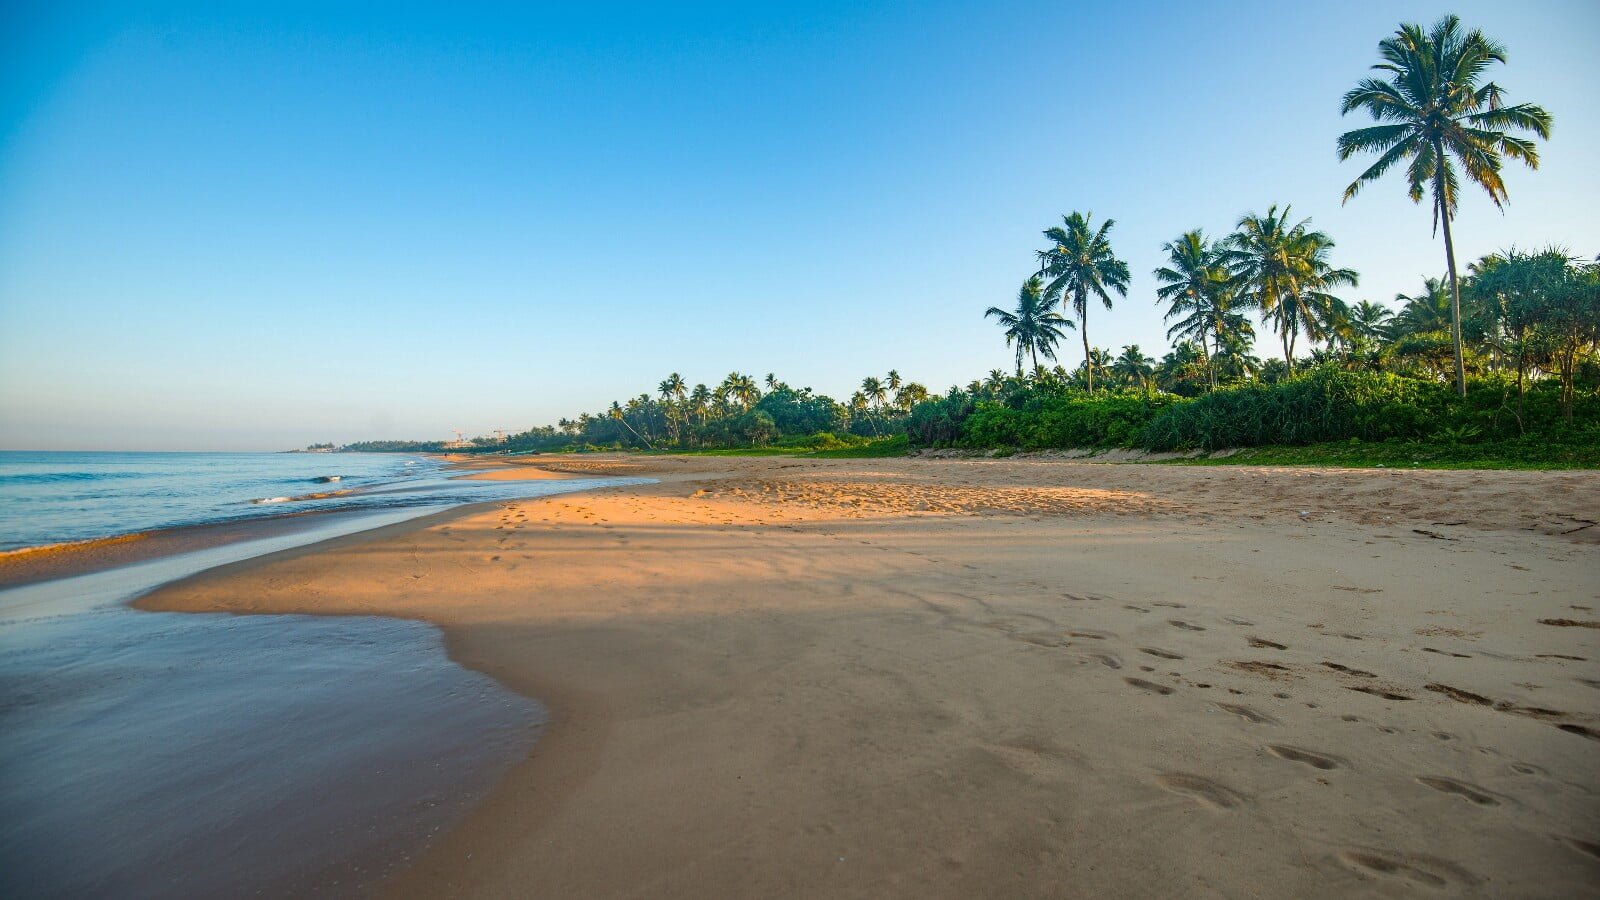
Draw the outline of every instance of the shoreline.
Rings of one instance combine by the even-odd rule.
[[[34,830],[4,834],[8,855],[32,847],[3,880],[16,890],[44,889],[63,852],[95,834],[101,841],[96,865],[79,867],[69,883],[164,891],[215,890],[240,877],[249,886],[367,892],[474,804],[507,767],[523,757],[545,724],[541,705],[452,657],[444,631],[429,623],[399,618],[279,620],[208,616],[144,616],[138,597],[186,579],[337,550],[500,506],[507,492],[497,488],[481,501],[452,506],[346,510],[168,531],[150,539],[143,561],[125,563],[95,553],[132,540],[87,541],[63,556],[76,571],[6,591],[6,689],[0,701],[9,721],[8,762],[22,779],[6,788],[7,801],[49,819]],[[213,834],[254,841],[286,829],[302,836],[280,846],[277,865],[258,848],[231,851],[237,871],[209,862],[169,871],[149,837],[164,834],[173,853],[216,849]],[[118,812],[126,801],[120,759],[103,757],[119,740],[136,740],[123,757],[135,761],[144,784],[170,788],[139,803],[168,811],[144,828],[105,832],[105,821],[138,822],[139,815]],[[170,767],[170,755],[143,752],[162,728],[175,728],[169,750],[187,746],[195,754],[183,767]],[[571,480],[563,476],[492,469],[493,480]],[[104,729],[79,734],[73,721],[110,718]],[[184,721],[198,705],[216,712],[207,723]],[[232,799],[221,807],[198,800],[221,789]],[[271,775],[290,758],[298,772]],[[208,823],[202,832],[178,823],[188,819]],[[38,751],[53,742],[65,750],[45,756]],[[61,807],[44,815],[45,800]],[[231,551],[229,543],[259,544]]]
[[[1517,785],[1439,757],[1434,788],[1372,757],[1371,719],[1408,741],[1403,753],[1430,758],[1457,747],[1429,730],[1505,742],[1525,766],[1597,790],[1577,764],[1600,731],[1583,686],[1541,681],[1570,669],[1592,676],[1593,629],[1515,625],[1516,662],[1468,663],[1483,632],[1423,607],[1453,602],[1460,616],[1500,623],[1511,611],[1492,593],[1449,602],[1453,578],[1502,594],[1531,580],[1574,600],[1594,550],[1583,532],[1561,537],[1563,515],[1598,495],[1595,476],[1539,473],[1486,480],[1474,473],[1226,472],[1041,463],[594,457],[529,464],[659,477],[659,484],[458,509],[351,540],[251,560],[165,586],[138,601],[141,609],[384,615],[420,619],[440,627],[451,659],[545,705],[550,717],[533,751],[457,825],[383,888],[390,895],[614,892],[631,883],[678,895],[774,889],[853,894],[913,884],[942,896],[997,885],[1022,896],[1049,893],[1039,879],[1018,877],[1015,857],[921,811],[920,793],[893,787],[934,778],[951,822],[987,820],[1022,845],[1098,847],[1080,866],[1063,857],[1041,868],[1082,889],[1129,883],[1134,845],[1104,847],[1082,816],[1091,808],[1177,844],[1237,855],[1245,877],[1309,895],[1409,884],[1581,885],[1599,822],[1556,796],[1501,803]],[[1335,802],[1334,822],[1383,821],[1422,846],[1378,848],[1286,811],[1256,816],[1309,768],[1345,782],[1362,774],[1383,784],[1357,819]],[[1501,827],[1497,847],[1478,847],[1472,822],[1454,823],[1453,803],[1539,808],[1562,831],[1548,852]],[[1333,582],[1310,608],[1276,599],[1251,551],[1269,551],[1270,567]],[[1192,888],[1198,850],[1182,849],[1137,877],[1140,890]],[[1238,728],[1295,741],[1267,754],[1270,790],[1232,747]],[[1065,788],[1075,801],[1052,812],[1066,832],[1017,828],[1011,817]],[[1063,593],[1047,599],[1056,561],[1024,551],[1041,540],[1075,560]],[[1279,858],[1284,829],[1325,831],[1324,850]],[[835,882],[834,843],[866,855],[864,881]],[[1353,543],[1388,547],[1358,572],[1327,574]],[[1194,591],[1198,547],[1232,584]],[[865,733],[839,727],[840,700],[872,710]],[[919,655],[924,642],[985,665],[968,671]],[[1415,812],[1444,816],[1437,835],[1398,823]],[[1213,815],[1232,815],[1250,838],[1218,838]],[[975,707],[961,697],[992,678],[1007,686]],[[746,862],[730,868],[707,850],[730,840]],[[1067,733],[1040,713],[1072,697]],[[746,695],[799,690],[806,699],[751,704]],[[807,641],[855,663],[817,667]],[[1148,614],[1161,606],[1189,608],[1180,628]],[[771,795],[763,804],[736,785],[755,776]],[[1224,702],[1186,708],[1173,698],[1211,693]],[[1296,662],[1305,640],[1338,645]],[[1329,802],[1317,787],[1296,801],[1310,810]],[[880,648],[862,658],[841,629]],[[1315,709],[1351,709],[1330,726]],[[1178,560],[1119,550],[1150,545]],[[1513,712],[1481,707],[1460,697],[1486,697]],[[907,718],[942,735],[930,746]],[[1160,630],[1161,636],[1123,636],[1128,627]],[[912,873],[945,873],[942,889]],[[1078,627],[1058,630],[1062,605]],[[881,707],[865,684],[898,701]],[[925,853],[942,847],[954,868]],[[336,598],[308,603],[307,588]],[[1138,742],[1170,746],[1152,757]],[[908,847],[888,835],[922,835]]]
[[[369,508],[292,510],[222,521],[185,524],[0,551],[0,590],[110,570],[143,562],[231,544],[283,535],[341,517],[357,517],[373,513]],[[525,463],[489,460],[456,454],[421,454],[448,464],[444,471],[464,473],[450,477],[473,481],[563,480],[577,476],[533,470]],[[291,498],[290,502],[356,494],[357,490],[322,491]]]

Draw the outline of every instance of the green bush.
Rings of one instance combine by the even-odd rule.
[[[922,447],[946,447],[954,445],[961,437],[964,423],[974,410],[974,403],[964,393],[954,393],[948,397],[930,399],[917,403],[906,418],[905,425],[907,439],[912,445]]]
[[[1162,411],[1183,401],[1175,396],[1163,394],[1127,393],[1091,396],[1068,390],[1042,390],[1012,398],[1011,403],[981,402],[965,421],[958,444],[969,447],[1014,447],[1027,450],[1062,448],[1102,448],[1135,446],[1151,421]]]
[[[1452,396],[1444,384],[1385,373],[1349,372],[1321,366],[1304,375],[1271,385],[1257,383],[1220,390],[1168,408],[1151,422],[1139,441],[1148,450],[1202,449],[1207,450],[1280,444],[1295,445],[1358,438],[1365,441],[1425,437],[1448,424],[1447,407]]]

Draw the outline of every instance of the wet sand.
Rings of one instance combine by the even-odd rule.
[[[141,600],[145,609],[395,615],[440,624],[452,657],[545,704],[552,719],[532,754],[454,829],[385,887],[394,896],[1063,896],[1589,895],[1600,882],[1600,573],[1600,474],[1205,468],[1004,460],[846,460],[586,457],[532,460],[531,466],[566,474],[650,475],[661,483],[502,504],[194,577]]]

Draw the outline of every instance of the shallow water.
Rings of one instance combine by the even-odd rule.
[[[0,806],[0,896],[214,896],[370,884],[436,830],[447,825],[530,747],[542,715],[537,705],[446,659],[438,630],[421,623],[382,619],[144,613],[111,608],[0,631]]]
[[[0,897],[221,896],[315,892],[354,893],[371,886],[458,817],[530,748],[544,716],[537,704],[447,660],[439,631],[427,624],[371,617],[257,616],[142,612],[124,603],[162,583],[228,562],[426,514],[450,503],[542,495],[647,479],[595,479],[553,482],[459,482],[413,506],[315,517],[302,531],[150,561],[110,571],[0,591]]]

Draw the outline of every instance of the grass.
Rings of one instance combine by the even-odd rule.
[[[1301,446],[1271,446],[1242,449],[1226,457],[1171,460],[1164,464],[1193,465],[1245,465],[1349,467],[1353,468],[1490,469],[1545,470],[1600,468],[1600,443],[1553,443],[1538,439],[1471,443],[1425,443],[1413,441],[1362,442],[1358,441],[1324,443]]]

